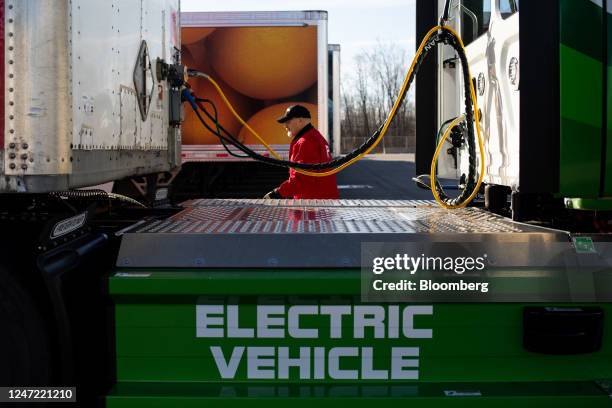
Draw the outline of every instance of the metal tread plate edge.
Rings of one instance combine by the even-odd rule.
[[[508,259],[509,243],[514,249],[519,248],[520,253],[511,254],[523,263],[529,265],[531,255],[541,258],[543,253],[551,250],[558,242],[569,247],[570,243],[567,235],[550,233],[494,234],[462,234],[459,242],[456,234],[426,233],[404,234],[398,233],[369,234],[365,233],[309,234],[176,234],[145,233],[123,235],[117,263],[117,267],[184,268],[357,268],[361,267],[362,243],[373,242],[395,243],[412,242],[421,242],[426,244],[436,242],[448,242],[457,243],[472,242],[484,244],[488,250]],[[534,250],[525,251],[527,247]]]

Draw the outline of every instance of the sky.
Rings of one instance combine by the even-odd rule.
[[[341,44],[341,75],[346,78],[353,71],[354,63],[354,56],[365,48],[375,45],[377,41],[395,44],[408,52],[411,59],[414,54],[415,44],[415,0],[260,0],[226,0],[216,1],[194,0],[181,0],[181,11],[273,11],[296,10],[324,10],[328,12],[328,43]]]

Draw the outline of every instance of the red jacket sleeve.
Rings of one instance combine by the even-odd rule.
[[[292,199],[295,194],[308,188],[307,185],[309,184],[311,176],[304,175],[297,172],[294,169],[290,169],[289,179],[282,183],[278,189],[279,194],[283,197]],[[317,163],[321,162],[319,146],[308,139],[302,138],[296,142],[295,148],[296,150],[295,156],[293,161],[300,163]]]

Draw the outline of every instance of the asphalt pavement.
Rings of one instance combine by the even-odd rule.
[[[377,155],[370,155],[338,173],[337,180],[341,199],[433,199],[430,191],[419,188],[412,180],[415,175],[414,154],[379,154]]]

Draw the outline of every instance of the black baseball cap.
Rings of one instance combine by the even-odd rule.
[[[306,118],[310,119],[311,115],[307,108],[301,105],[292,105],[287,108],[283,116],[277,119],[277,123],[284,123],[291,119],[296,118]]]

